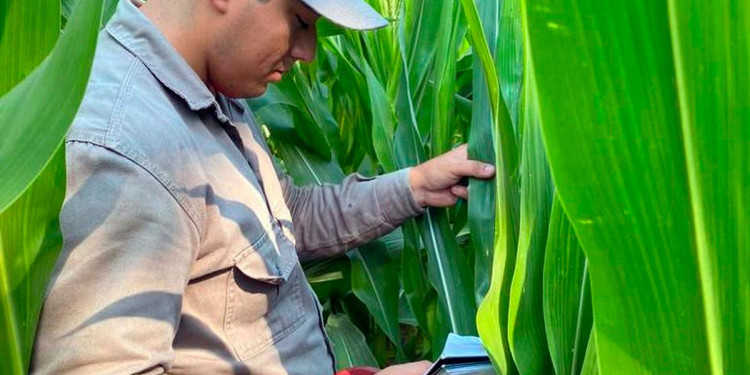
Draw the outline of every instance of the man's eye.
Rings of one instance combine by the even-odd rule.
[[[306,30],[310,29],[309,28],[309,24],[304,21],[298,14],[297,16],[296,16],[301,29]]]

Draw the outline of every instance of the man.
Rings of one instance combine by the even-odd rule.
[[[268,83],[278,81],[296,60],[312,61],[316,44],[315,24],[320,13],[346,28],[369,29],[386,25],[384,20],[361,0],[150,0],[145,4],[124,0],[101,35],[87,93],[66,141],[68,172],[67,198],[60,216],[65,245],[53,275],[41,317],[31,371],[42,374],[333,374],[333,353],[324,332],[321,309],[299,266],[299,260],[335,254],[384,234],[407,219],[420,214],[424,206],[447,206],[468,194],[457,182],[464,176],[490,178],[493,168],[467,159],[465,146],[414,168],[371,179],[353,175],[338,186],[297,188],[275,171],[266,147],[249,110],[238,98],[262,95]],[[429,364],[423,362],[387,368],[382,374],[421,374]]]

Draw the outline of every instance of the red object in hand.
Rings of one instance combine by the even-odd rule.
[[[376,373],[381,370],[371,367],[353,367],[355,368],[351,368],[343,370],[335,374],[338,375],[372,375],[376,374]]]

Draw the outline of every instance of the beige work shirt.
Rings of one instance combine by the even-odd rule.
[[[332,255],[380,236],[421,211],[410,190],[407,170],[371,179],[353,175],[338,186],[296,187],[276,171],[250,111],[243,102],[213,95],[170,44],[131,1],[122,1],[100,37],[89,85],[81,107],[66,140],[68,177],[66,199],[60,216],[65,244],[50,283],[39,326],[32,363],[33,374],[331,374],[334,370],[332,352],[324,331],[320,306],[301,269],[299,260]]]

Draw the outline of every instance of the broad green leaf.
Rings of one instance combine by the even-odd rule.
[[[589,338],[582,369],[581,369],[580,375],[599,375],[599,367],[597,354],[596,343],[595,331],[592,330]]]
[[[353,249],[347,253],[351,261],[351,281],[352,291],[368,308],[376,322],[397,348],[401,351],[400,333],[398,320],[399,316],[398,310],[399,298],[399,283],[397,278],[392,277],[397,270],[398,262],[391,260],[383,242],[373,242],[357,249]]]
[[[471,197],[468,201],[469,209],[468,219],[472,241],[475,252],[475,267],[474,297],[477,304],[481,303],[490,285],[494,244],[494,230],[495,210],[487,207],[495,207],[495,181],[471,179],[468,188]],[[473,98],[471,110],[472,117],[468,143],[468,153],[470,158],[494,165],[495,155],[493,137],[493,128],[492,103],[489,93],[485,73],[479,60],[475,54],[473,65]],[[494,57],[497,50],[498,33],[500,18],[500,2],[480,1],[478,5],[486,37]]]
[[[750,135],[750,77],[750,4],[746,1],[689,1],[677,3],[672,0],[668,2],[673,56],[676,73],[681,125],[693,224],[694,248],[697,257],[712,373],[738,374],[750,372],[750,275],[748,271],[750,264]]]
[[[116,10],[118,2],[118,0],[102,0],[103,2],[102,14],[100,22],[100,29],[104,27]],[[73,13],[73,11],[80,0],[63,0],[59,1],[61,8],[61,14],[64,20],[69,19]]]
[[[482,65],[488,89],[492,111],[493,125],[493,142],[496,146],[495,162],[496,168],[496,202],[494,251],[490,287],[479,309],[476,319],[479,333],[498,371],[503,374],[513,374],[517,371],[511,356],[508,341],[507,323],[508,313],[508,297],[515,261],[518,231],[517,221],[518,213],[518,189],[516,179],[518,164],[517,146],[512,124],[500,92],[499,78],[477,9],[472,0],[461,0],[462,8],[467,20],[469,36],[473,47]]]
[[[93,57],[101,9],[101,1],[88,0],[81,3],[64,33],[47,59],[20,83],[0,99],[0,152],[0,177],[0,213],[9,206],[32,182],[40,173],[60,144],[76,112],[85,89]],[[59,27],[59,2],[57,6],[56,22],[48,25],[31,23],[3,33],[2,40],[19,40],[42,29]],[[30,43],[29,48],[37,48],[35,43]],[[16,61],[14,57],[4,61]],[[14,82],[14,77],[5,82]],[[6,26],[13,24],[7,21]]]
[[[543,290],[544,298],[544,318],[550,355],[557,375],[576,375],[580,373],[584,359],[592,325],[590,294],[585,256],[577,240],[574,230],[561,207],[558,199],[555,198],[551,214],[546,252],[544,262]]]
[[[750,249],[747,232],[750,210],[746,210],[750,170],[748,151],[750,112],[747,108],[750,75],[744,74],[748,65],[749,3],[732,1],[676,3],[641,0],[599,2],[582,0],[565,3],[545,0],[526,8],[528,39],[537,82],[545,144],[559,198],[574,227],[589,262],[599,370],[608,374],[671,373],[746,373],[748,368],[746,335],[748,318],[748,279],[746,273]]]
[[[509,298],[508,325],[509,345],[520,374],[541,374],[553,372],[553,368],[547,346],[543,310],[543,276],[545,252],[553,194],[552,184],[541,135],[533,70],[527,71],[525,76],[526,86],[522,117],[523,125],[523,137],[522,160],[520,168],[521,182],[521,198],[520,227],[516,260]]]
[[[378,367],[377,361],[368,346],[362,333],[350,320],[346,314],[331,314],[328,318],[325,328],[331,343],[338,371],[351,367],[360,366],[367,366]]]
[[[2,61],[2,73],[0,73],[0,95],[4,95],[23,79],[29,75],[46,57],[54,46],[60,34],[60,0],[41,0],[32,6],[19,1],[4,0],[0,6],[0,50],[0,61]]]
[[[64,149],[60,147],[51,161],[42,173],[20,198],[0,214],[0,327],[0,352],[6,360],[0,361],[0,374],[21,374],[26,372],[31,353],[39,315],[48,279],[62,244],[62,239],[57,218],[65,193],[65,170]]]

